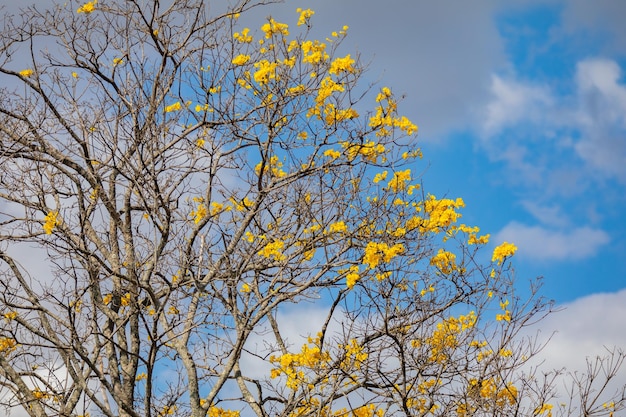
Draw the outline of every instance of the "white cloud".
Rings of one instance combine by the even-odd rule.
[[[567,95],[559,94],[542,84],[493,75],[490,89],[491,99],[483,109],[484,118],[479,128],[483,142],[491,160],[507,162],[508,169],[529,184],[548,184],[557,192],[560,188],[554,182],[565,182],[564,186],[569,190],[567,179],[572,177],[557,178],[557,172],[574,172],[576,177],[594,181],[606,179],[615,179],[626,183],[626,84],[619,82],[623,74],[619,65],[613,60],[594,58],[579,61],[576,66],[576,75],[571,79],[572,93]]]
[[[603,59],[589,59],[577,63],[576,79],[578,102],[578,122],[582,131],[582,139],[575,144],[575,149],[579,156],[593,168],[607,175],[626,181],[626,85],[618,83],[623,73],[617,63],[611,60]]]
[[[571,259],[578,260],[593,256],[604,245],[608,243],[610,239],[607,233],[602,230],[585,227],[574,228],[566,231],[556,230],[538,226],[529,226],[513,221],[508,224],[495,235],[495,241],[503,241],[514,242],[519,249],[519,254],[532,259],[543,260],[562,260]]]
[[[539,221],[543,224],[561,228],[566,226],[570,223],[560,207],[555,205],[545,206],[539,204],[531,200],[527,200],[522,202],[523,207]]]
[[[532,362],[543,370],[560,369],[565,368],[570,372],[583,373],[587,371],[586,363],[588,359],[593,361],[597,356],[606,357],[609,351],[615,348],[626,350],[626,326],[623,321],[626,316],[626,289],[617,292],[609,293],[595,294],[583,297],[565,305],[557,306],[558,311],[548,316],[526,332],[530,335],[540,331],[540,340],[546,341],[552,336],[545,347]],[[626,370],[623,366],[616,379],[610,387],[615,388],[626,385]],[[596,384],[601,382],[602,374]]]
[[[491,135],[499,133],[502,129],[521,122],[541,122],[546,110],[551,106],[553,100],[549,91],[542,86],[525,83],[510,79],[505,79],[497,75],[493,75],[490,90],[492,97],[491,101],[486,105],[486,116],[482,128],[487,135]]]

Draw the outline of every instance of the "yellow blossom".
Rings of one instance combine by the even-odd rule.
[[[279,178],[285,177],[287,175],[286,172],[281,169],[283,165],[281,161],[279,160],[278,156],[274,155],[269,159],[268,163],[263,164],[263,162],[259,162],[255,167],[255,171],[257,175],[261,175],[261,171],[264,173],[269,171],[272,176]]]
[[[323,155],[329,157],[333,159],[336,159],[340,157],[341,155],[341,153],[333,149],[329,149],[325,151]]]
[[[534,410],[533,415],[537,416],[545,413],[546,417],[552,417],[552,411],[553,405],[551,404],[544,404],[540,407],[538,407]]]
[[[234,39],[242,43],[250,43],[253,39],[253,37],[249,35],[250,29],[248,28],[244,28],[241,32],[241,33],[237,32],[233,34]]]
[[[394,244],[393,246],[389,246],[385,243],[369,242],[366,247],[364,255],[362,260],[363,264],[367,265],[369,269],[373,269],[382,262],[389,262],[396,256],[404,252],[405,248],[401,243]]]
[[[181,103],[177,101],[177,102],[174,103],[165,107],[165,112],[167,113],[180,110],[182,108]]]
[[[18,313],[15,311],[11,311],[4,314],[5,319],[8,321],[14,320],[16,317],[17,319]]]
[[[77,13],[83,13],[88,14],[94,11],[95,9],[95,5],[97,4],[97,0],[95,0],[84,4],[80,7],[77,9]]]
[[[27,78],[33,75],[34,71],[31,69],[26,69],[19,72],[19,74],[23,77]]]
[[[360,280],[359,268],[358,265],[354,265],[349,268],[349,271],[346,276],[346,286],[350,289],[352,289],[356,283]]]
[[[502,264],[506,257],[514,255],[518,248],[512,243],[505,242],[500,245],[494,249],[492,259],[492,263],[497,261],[498,265]]]
[[[301,49],[303,53],[302,62],[314,65],[326,61],[330,58],[326,50],[326,44],[322,43],[317,40],[313,41],[304,41],[301,45]]]
[[[310,18],[315,13],[313,10],[309,9],[304,9],[298,8],[297,7],[296,12],[300,14],[298,19],[297,26],[300,26],[306,24]]]
[[[444,274],[449,274],[458,269],[455,261],[456,257],[453,253],[446,251],[442,249],[439,249],[438,253],[430,259],[430,264],[435,266]]]
[[[123,63],[123,59],[121,58],[114,58],[113,61],[114,66],[116,66]]]
[[[264,24],[261,29],[265,34],[265,38],[267,39],[271,38],[274,34],[281,34],[284,36],[289,36],[288,25],[281,23],[275,21],[274,19],[270,18],[268,23]]]
[[[384,171],[381,173],[377,173],[374,178],[373,181],[375,183],[385,180],[388,174],[388,171]]]
[[[52,234],[53,228],[59,224],[60,224],[58,218],[57,220],[58,215],[58,211],[51,211],[45,216],[44,221],[43,228],[45,233],[49,235]]]
[[[233,57],[232,63],[235,65],[243,65],[246,63],[250,60],[250,56],[249,55],[241,54],[234,58]]]
[[[349,54],[342,58],[336,58],[331,64],[328,72],[331,74],[339,75],[340,73],[345,72],[354,73],[355,69],[353,65],[355,61],[351,58],[350,54]]]
[[[328,230],[329,233],[343,233],[348,231],[347,227],[344,221],[341,221],[330,224]]]
[[[0,337],[0,354],[2,354],[6,356],[7,352],[10,352],[16,349],[17,345],[17,343],[14,339],[5,337]]]
[[[125,293],[124,296],[121,297],[120,302],[121,306],[126,306],[130,305],[131,301],[131,294],[129,293]]]
[[[253,76],[255,82],[261,86],[269,83],[271,80],[276,79],[276,69],[278,65],[276,62],[271,62],[267,60],[262,60],[255,63],[254,66],[257,70],[255,72]]]
[[[387,185],[388,188],[395,192],[401,191],[405,190],[409,181],[411,181],[411,169],[407,169],[403,171],[398,171],[394,173],[394,175]]]
[[[282,251],[285,243],[281,240],[277,239],[267,244],[263,249],[258,252],[258,254],[267,258],[273,258],[278,261],[282,261],[286,258]]]
[[[499,321],[503,321],[510,322],[511,320],[511,314],[509,310],[505,310],[505,313],[503,314],[497,314],[496,316],[496,320]]]
[[[201,204],[195,209],[197,210],[190,212],[190,216],[194,218],[194,223],[197,224],[201,221],[207,216],[208,212],[206,205],[202,204]]]
[[[249,293],[251,290],[250,284],[244,283],[241,288],[241,292],[245,293]]]

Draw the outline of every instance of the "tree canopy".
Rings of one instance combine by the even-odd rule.
[[[365,66],[356,53],[343,53],[348,27],[337,28],[321,40],[311,39],[314,10],[298,9],[289,23],[268,19],[258,27],[245,27],[246,16],[272,9],[265,1],[241,0],[230,7],[203,0],[96,0],[86,3],[66,2],[45,10],[35,5],[5,19],[0,38],[0,315],[0,403],[12,412],[38,416],[292,416],[500,416],[607,415],[624,408],[624,389],[608,390],[625,357],[618,349],[590,364],[589,371],[570,380],[569,399],[555,398],[559,374],[528,366],[542,345],[524,330],[552,310],[532,284],[529,297],[519,295],[510,261],[516,250],[514,243],[500,242],[491,250],[488,234],[462,222],[463,199],[432,195],[421,185],[422,155],[416,140],[417,126],[398,111],[399,97],[387,87],[364,83]],[[301,343],[281,325],[280,314],[295,304],[324,308],[323,325]]]

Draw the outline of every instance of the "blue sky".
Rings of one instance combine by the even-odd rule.
[[[270,11],[274,16],[291,22],[296,7],[312,7],[316,12],[312,22],[322,34],[346,24],[350,26],[345,50],[358,51],[363,61],[371,63],[365,79],[380,82],[407,96],[399,109],[420,126],[418,145],[424,149],[424,188],[437,195],[460,196],[467,202],[463,221],[480,226],[495,241],[513,241],[520,248],[514,265],[521,283],[536,276],[544,276],[543,295],[563,304],[593,293],[613,293],[626,288],[626,28],[622,21],[626,14],[626,3],[620,0],[591,2],[580,0],[477,1],[469,3],[404,0],[391,1],[319,0],[313,2],[291,1]]]

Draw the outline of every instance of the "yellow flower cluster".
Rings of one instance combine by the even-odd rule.
[[[513,256],[517,250],[517,247],[511,243],[505,242],[495,248],[493,252],[492,262],[497,262],[498,265],[502,264],[506,257]]]
[[[458,198],[456,200],[446,199],[438,200],[435,196],[431,195],[423,204],[424,212],[428,215],[428,219],[421,219],[417,222],[409,220],[407,223],[407,229],[411,230],[418,226],[420,227],[420,232],[425,233],[431,232],[438,233],[449,227],[461,217],[461,214],[455,211],[455,209],[464,207],[465,205],[462,199]]]
[[[369,404],[353,409],[352,412],[352,417],[383,417],[385,413],[384,409],[378,408],[373,404]],[[334,415],[342,416],[346,415],[345,409],[340,412]]]
[[[17,318],[18,314],[16,311],[10,311],[4,314],[4,316],[5,320],[9,321],[13,320]]]
[[[281,34],[284,36],[289,36],[288,25],[286,24],[277,22],[272,18],[270,18],[267,24],[262,25],[261,29],[265,34],[265,38],[267,39],[271,38],[274,34]]]
[[[269,259],[273,258],[278,261],[282,261],[286,258],[282,251],[284,244],[284,241],[278,239],[271,242],[264,246],[264,248],[259,251],[258,254]]]
[[[324,120],[327,125],[332,125],[343,121],[357,118],[359,115],[357,111],[352,108],[344,109],[337,109],[333,103],[327,103],[324,108]]]
[[[328,228],[328,233],[344,233],[348,231],[347,225],[346,225],[344,221],[341,221],[330,224]]]
[[[314,65],[327,61],[329,59],[329,55],[326,51],[326,44],[325,44],[317,40],[313,41],[304,41],[300,47],[302,51],[303,55],[302,62]]]
[[[230,199],[230,201],[233,205],[236,211],[237,211],[241,212],[249,209],[254,205],[254,201],[251,200],[246,197],[243,198],[243,199],[239,201],[233,198]]]
[[[177,409],[177,406],[173,405],[171,406],[165,405],[161,411],[159,412],[159,416],[163,417],[166,416],[170,415],[174,415]]]
[[[457,256],[452,253],[441,249],[439,249],[438,253],[430,259],[430,264],[437,267],[443,274],[449,274],[458,269],[455,261]]]
[[[240,411],[236,410],[227,410],[220,407],[212,406],[208,409],[207,413],[207,417],[239,417],[240,415]]]
[[[32,395],[38,400],[47,400],[51,398],[51,395],[48,393],[40,390],[39,388],[35,388],[35,389],[31,391]]]
[[[504,302],[500,302],[500,306],[501,308],[504,312],[504,314],[497,314],[496,316],[496,320],[499,321],[503,321],[510,322],[511,320],[511,314],[510,310],[507,309],[508,304],[509,306],[509,302],[510,301],[506,300]]]
[[[335,159],[339,158],[341,155],[341,153],[333,149],[328,149],[322,154],[325,156]]]
[[[194,219],[194,223],[197,224],[200,222],[207,216],[208,212],[207,208],[205,204],[199,204],[196,209],[196,210],[191,211],[190,216]]]
[[[552,410],[553,406],[552,404],[548,404],[546,403],[541,406],[536,408],[533,413],[534,416],[543,415],[545,414],[546,417],[552,417]]]
[[[250,55],[241,54],[234,58],[233,57],[232,63],[235,65],[243,65],[247,63],[250,59]]]
[[[396,111],[397,105],[396,101],[393,99],[392,94],[389,88],[383,87],[376,98],[376,102],[381,103],[385,100],[387,103],[385,107],[381,104],[376,108],[376,114],[370,117],[369,126],[377,130],[376,135],[379,136],[386,136],[391,134],[393,128],[397,128],[399,129],[408,135],[412,135],[417,132],[417,126],[404,116],[401,117],[393,116]]]
[[[352,59],[350,54],[349,54],[342,58],[337,58],[331,63],[328,73],[338,75],[344,72],[354,73],[355,69],[352,65],[356,62]]]
[[[26,69],[19,72],[19,74],[23,77],[27,78],[33,75],[34,71],[31,69]]]
[[[352,160],[360,155],[366,160],[372,163],[378,163],[378,157],[385,154],[386,150],[384,144],[376,143],[372,141],[368,141],[362,144],[356,144],[348,142],[341,142],[342,146],[345,148],[349,159]]]
[[[253,39],[253,38],[250,34],[249,36],[250,29],[248,28],[244,28],[241,32],[241,33],[237,32],[233,34],[234,39],[242,43],[251,43]]]
[[[95,9],[95,5],[97,4],[97,0],[95,0],[84,4],[80,7],[77,9],[77,13],[83,13],[88,14],[94,11]]]
[[[177,102],[174,103],[165,107],[165,112],[167,113],[171,112],[178,111],[182,108],[181,103],[177,101]]]
[[[269,171],[272,176],[279,178],[286,176],[286,172],[282,170],[283,163],[279,160],[278,156],[274,155],[275,156],[270,157],[269,163],[266,163],[264,167],[263,162],[259,162],[255,167],[255,173],[260,176],[262,169],[264,173]]]
[[[430,353],[430,360],[439,363],[445,363],[448,361],[449,351],[457,348],[459,344],[457,336],[464,331],[471,329],[475,324],[477,320],[476,313],[472,311],[466,315],[460,315],[458,318],[454,317],[450,317],[442,322],[438,323],[431,337],[427,341],[431,348]]]
[[[474,379],[469,380],[468,393],[472,396],[478,396],[483,399],[490,400],[495,400],[495,404],[498,409],[502,409],[507,405],[513,405],[517,402],[518,390],[513,384],[507,384],[499,390],[498,384],[492,377],[481,381]]]
[[[342,369],[346,370],[355,369],[359,369],[362,364],[367,360],[368,354],[364,351],[363,347],[358,343],[356,339],[351,339],[348,345],[344,345],[343,347],[345,350],[345,357],[341,364]]]
[[[362,261],[369,269],[373,269],[382,262],[389,262],[396,256],[403,253],[405,249],[403,244],[399,243],[390,246],[385,243],[369,242],[365,249]]]
[[[126,307],[124,306],[129,306],[131,303],[131,294],[129,293],[125,293],[124,296],[121,297],[120,302],[121,306]]]
[[[330,360],[330,355],[320,349],[320,334],[315,338],[309,338],[308,343],[302,346],[300,353],[289,353],[281,355],[280,357],[270,356],[270,363],[279,365],[271,370],[270,377],[276,378],[283,374],[287,376],[286,386],[295,391],[300,385],[309,383],[302,368],[309,369],[324,368]]]
[[[467,241],[468,245],[487,244],[491,235],[487,234],[482,236],[477,235],[480,229],[476,226],[472,227],[462,224],[457,227],[456,230],[468,234],[468,239]]]
[[[347,274],[346,277],[346,284],[349,289],[352,289],[356,283],[360,280],[359,267],[358,265],[352,265],[349,269]]]
[[[307,117],[316,116],[321,119],[322,110],[326,107],[326,100],[335,92],[344,92],[344,86],[336,82],[329,77],[327,77],[322,80],[318,89],[317,95],[315,99],[315,106],[309,109],[307,113]]]
[[[408,184],[411,180],[411,172],[410,168],[405,170],[395,172],[394,175],[388,183],[387,188],[397,193],[397,192],[406,190]]]
[[[296,12],[300,14],[298,19],[297,26],[301,26],[307,23],[309,19],[313,16],[315,12],[310,9],[306,9],[298,8],[297,7]]]
[[[45,216],[44,221],[43,228],[45,233],[49,235],[51,234],[55,226],[56,226],[60,223],[58,219],[58,211],[51,211]]]
[[[16,349],[17,344],[15,340],[11,338],[4,337],[0,337],[0,353],[4,355],[6,355],[10,352]]]

